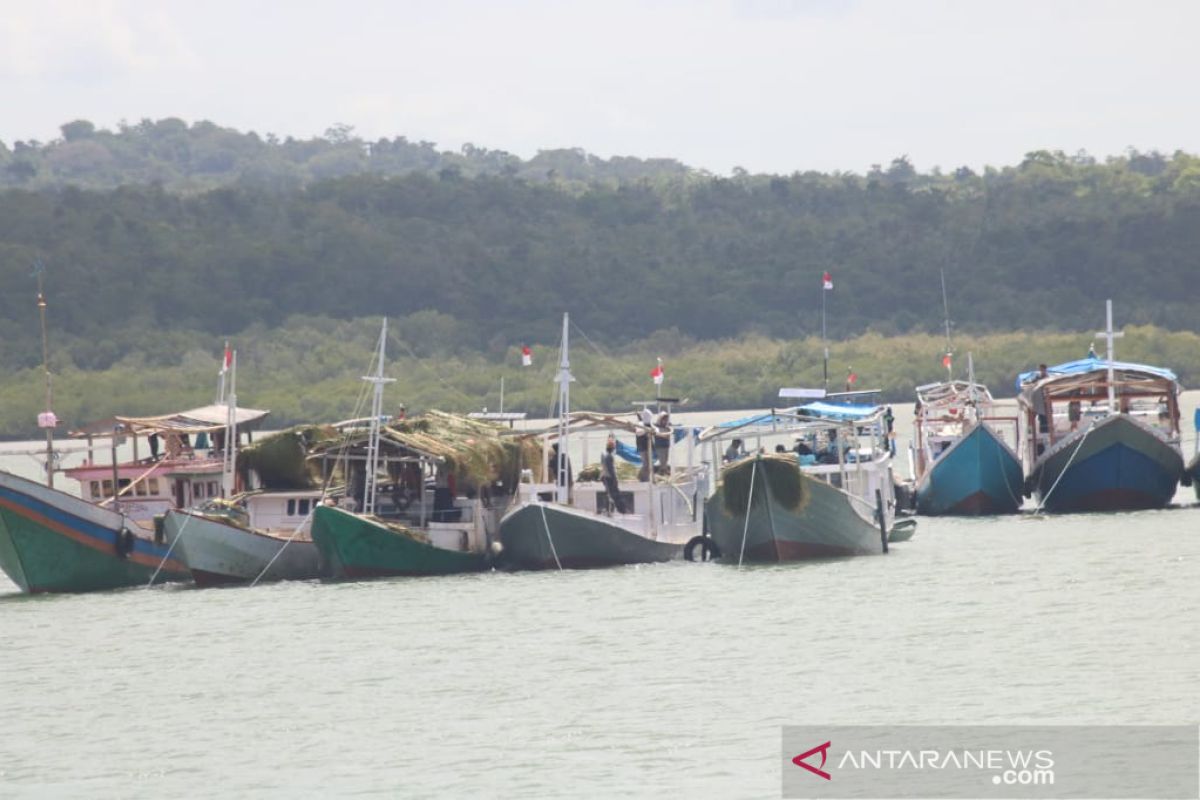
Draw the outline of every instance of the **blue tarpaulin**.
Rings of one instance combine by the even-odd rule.
[[[843,420],[855,420],[864,419],[873,415],[879,407],[872,405],[834,404],[818,401],[798,407],[800,412],[812,416],[817,416],[828,419]]]
[[[1108,369],[1108,362],[1102,359],[1089,357],[1075,361],[1068,362],[1047,368],[1048,374],[1053,377],[1088,373]],[[1113,361],[1112,367],[1117,370],[1139,371],[1151,374],[1174,381],[1178,380],[1176,375],[1169,369],[1134,363]],[[1019,375],[1016,382],[1016,387],[1019,391],[1027,383],[1036,379],[1039,373],[1037,369]]]

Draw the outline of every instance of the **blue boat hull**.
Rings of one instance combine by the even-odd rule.
[[[981,424],[955,443],[936,461],[917,486],[917,512],[923,515],[980,515],[1016,513],[1022,502],[1023,475],[1019,460],[987,425]]]
[[[1125,415],[1115,415],[1102,420],[1090,429],[1077,431],[1036,462],[1027,481],[1044,509],[1053,512],[1129,510],[1162,508],[1172,500],[1184,469],[1181,451]]]

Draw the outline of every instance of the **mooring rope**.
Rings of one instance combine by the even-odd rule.
[[[1042,497],[1037,508],[1035,509],[1034,516],[1040,514],[1046,502],[1053,493],[1065,475],[1085,441],[1096,426],[1098,420],[1095,419],[1081,438],[1068,461],[1061,471],[1048,492]]]
[[[256,577],[251,581],[250,586],[255,586],[275,562],[286,548],[299,534],[305,525],[313,516],[315,512],[316,504],[314,504],[304,519],[296,527],[290,536],[268,562]]]
[[[172,541],[149,580],[145,588],[150,589],[166,562],[170,557],[176,544],[183,538],[187,526],[191,519],[191,514],[185,513],[186,518],[184,522],[180,527],[178,534]]]
[[[746,544],[752,504],[758,460],[756,456],[756,460],[752,466],[752,472],[751,481],[748,493],[748,497],[746,509],[746,517],[743,530],[743,535],[739,554],[738,567],[740,569],[743,562],[745,546]]]
[[[557,554],[549,528],[545,513],[545,505],[539,502],[539,507],[546,535],[557,567],[559,571],[563,570],[561,563]]]

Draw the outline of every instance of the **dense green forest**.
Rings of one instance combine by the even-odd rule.
[[[124,410],[151,411],[210,394],[212,364],[226,336],[241,344],[247,380],[284,421],[346,409],[373,332],[364,318],[389,316],[409,398],[446,407],[483,405],[520,343],[554,346],[563,310],[629,373],[640,377],[655,354],[696,364],[678,385],[703,407],[756,405],[818,368],[821,300],[826,300],[830,338],[863,344],[883,387],[900,394],[928,377],[941,347],[943,271],[956,343],[997,333],[1027,338],[1028,350],[1008,348],[981,362],[983,373],[1007,380],[1056,341],[1055,332],[1098,330],[1110,296],[1121,325],[1152,325],[1173,350],[1158,361],[1200,378],[1192,354],[1167,332],[1199,330],[1200,158],[1189,154],[1129,153],[1100,162],[1084,154],[1033,152],[1015,167],[921,173],[902,157],[864,173],[713,176],[669,160],[600,159],[576,150],[548,151],[528,160],[471,146],[449,154],[426,142],[362,141],[342,126],[313,141],[260,137],[206,124],[163,119],[103,132],[83,120],[64,125],[59,141],[0,144],[0,366],[7,372],[0,433],[25,432],[40,394],[28,383],[42,357],[32,271],[43,267],[58,406],[86,418]],[[508,406],[537,412],[549,388],[521,383],[515,376]],[[634,387],[602,389],[619,373],[599,369],[590,401],[623,404]],[[1122,355],[1155,354],[1152,335],[1140,352],[1122,342]],[[836,288],[822,297],[820,275],[831,271]],[[917,349],[894,347],[887,337],[902,336]],[[1067,357],[1086,350],[1075,333]]]

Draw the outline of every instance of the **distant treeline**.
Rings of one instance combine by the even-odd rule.
[[[820,339],[776,340],[751,335],[734,340],[699,342],[667,336],[610,347],[589,330],[573,325],[571,359],[573,375],[572,400],[575,409],[630,410],[632,402],[655,397],[650,371],[659,356],[665,360],[665,395],[686,398],[689,411],[779,406],[778,389],[785,386],[819,387],[823,384]],[[295,318],[274,329],[258,327],[233,340],[238,353],[237,395],[242,406],[272,409],[271,426],[281,426],[302,421],[334,421],[364,414],[365,375],[379,331],[378,318],[349,321]],[[552,381],[558,360],[557,344],[534,346],[534,366],[522,367],[518,346],[505,347],[495,354],[448,353],[417,358],[410,339],[409,319],[390,326],[388,374],[398,380],[386,389],[385,410],[392,413],[403,402],[410,412],[431,408],[465,412],[499,408],[501,377],[505,386],[504,409],[550,416],[556,388]],[[222,346],[201,333],[177,333],[192,343],[182,358],[170,366],[132,353],[105,370],[81,371],[63,355],[53,358],[55,408],[66,429],[116,414],[147,415],[181,410],[214,401]],[[850,372],[857,376],[854,389],[880,389],[888,402],[912,403],[914,386],[943,378],[944,338],[928,334],[886,337],[874,333],[831,344],[830,389],[844,389]],[[997,397],[1013,396],[1016,375],[1043,362],[1053,363],[1084,357],[1093,338],[1087,333],[1012,333],[960,337],[955,343],[954,376],[965,377],[968,353],[972,353],[977,377],[987,383]],[[1120,358],[1172,367],[1188,387],[1200,384],[1200,335],[1131,325],[1119,345]],[[43,397],[42,371],[27,367],[11,374],[0,386],[0,437],[32,437]]]
[[[1039,151],[1003,169],[919,172],[903,157],[866,173],[712,176],[669,160],[599,159],[577,150],[547,151],[530,160],[470,146],[455,154],[400,139],[365,142],[343,126],[313,140],[282,140],[170,119],[102,131],[84,120],[68,123],[54,143],[0,143],[0,214],[0,368],[24,381],[42,359],[34,268],[43,267],[50,342],[61,402],[86,418],[133,407],[149,412],[193,396],[226,336],[256,350],[247,377],[287,420],[338,415],[372,334],[350,320],[387,315],[415,375],[404,391],[421,402],[459,397],[434,380],[429,364],[447,365],[457,391],[479,406],[498,383],[500,363],[523,343],[554,346],[563,310],[600,346],[613,351],[695,358],[691,396],[708,407],[760,404],[811,365],[824,299],[830,338],[870,343],[882,386],[898,394],[923,378],[942,326],[941,276],[944,272],[954,341],[995,332],[1099,330],[1105,298],[1114,298],[1119,325],[1156,325],[1164,331],[1200,331],[1200,157],[1132,152],[1100,163],[1086,155]],[[5,380],[7,433],[23,431],[38,392],[16,410],[13,379]],[[981,374],[1026,365],[1038,348],[980,361]],[[605,404],[624,402],[631,389],[604,394],[600,377],[584,396]],[[904,335],[925,349],[902,359],[889,338]],[[1157,360],[1190,371],[1194,354]],[[516,382],[512,402],[533,403]],[[829,271],[835,288],[823,293],[820,275]]]

